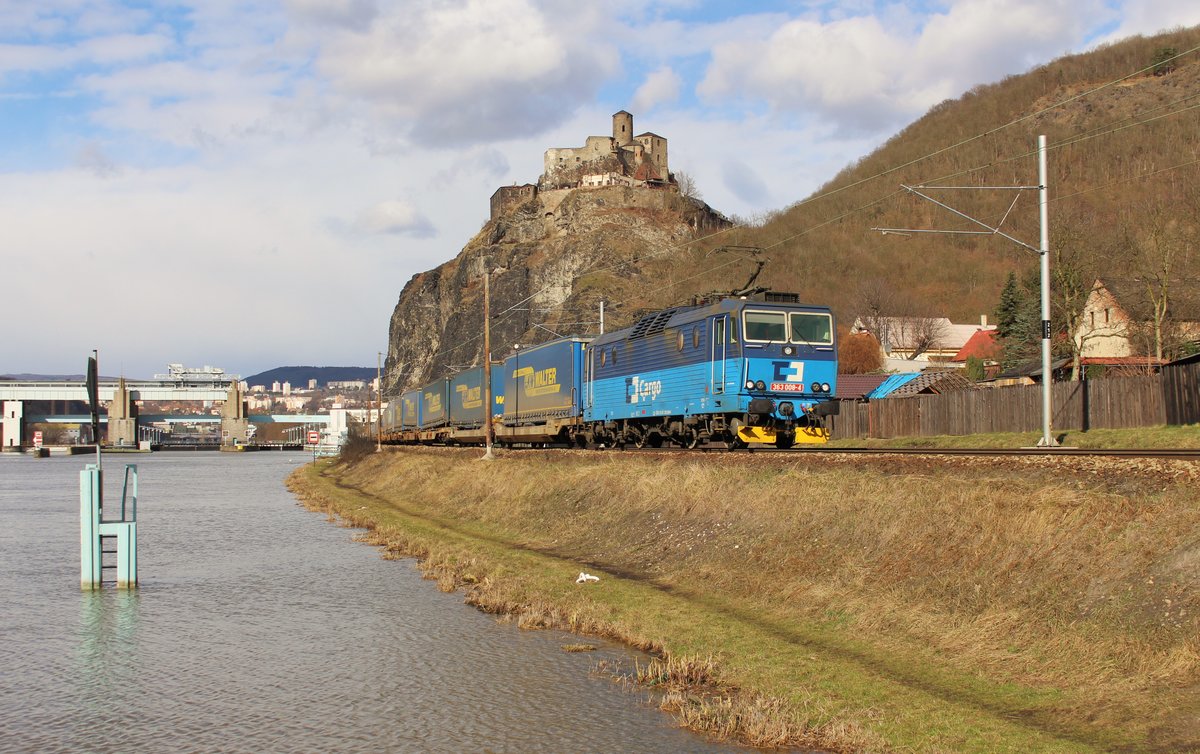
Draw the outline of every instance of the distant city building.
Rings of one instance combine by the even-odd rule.
[[[154,375],[154,379],[164,381],[170,381],[187,384],[222,382],[238,379],[236,375],[227,375],[222,368],[207,366],[196,368],[185,367],[182,363],[168,363],[168,373]]]
[[[274,393],[280,393],[282,390],[282,386],[279,381],[275,381],[272,383],[271,392]]]
[[[254,393],[263,393],[267,391],[264,385],[258,384],[260,385],[254,385],[249,387],[249,392]]]
[[[239,389],[244,393],[248,391],[248,382],[242,379],[239,383]]]
[[[316,390],[318,386],[318,380],[314,378],[308,380],[308,390]]]
[[[344,380],[340,381],[329,381],[326,388],[337,390],[361,390],[366,388],[367,383],[363,380]]]
[[[291,395],[292,389],[290,382],[284,382],[282,386],[282,393],[285,397]]]

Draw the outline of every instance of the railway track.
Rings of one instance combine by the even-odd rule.
[[[1050,457],[1069,456],[1129,458],[1168,458],[1200,460],[1200,449],[1095,449],[1071,447],[1048,448],[1031,447],[1024,448],[989,449],[939,448],[823,448],[817,449],[801,448],[800,452],[811,452],[853,454],[925,455],[979,456],[1046,456]]]
[[[731,449],[723,443],[713,443],[690,449],[673,446],[654,447],[596,448],[583,449],[565,445],[534,445],[520,444],[496,447],[514,450],[576,450],[583,452],[627,453],[636,454],[675,454],[714,453],[748,455],[761,454],[779,455],[801,454],[928,456],[979,456],[1066,457],[1200,460],[1200,449],[1100,449],[1069,447],[1044,448],[1040,447],[1005,448],[909,448],[831,447],[822,445],[800,446],[784,449],[766,446]],[[435,445],[425,447],[441,447]]]
[[[696,448],[704,452],[716,452],[746,454],[785,454],[896,455],[925,456],[1030,456],[1053,457],[1092,457],[1200,460],[1200,449],[1095,449],[1071,447],[1045,448],[1038,447],[993,449],[973,448],[851,448],[816,446],[785,449],[765,447],[731,450],[726,447],[713,445]],[[624,452],[648,453],[661,452],[692,452],[678,448],[627,448]]]

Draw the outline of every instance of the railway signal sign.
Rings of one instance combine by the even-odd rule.
[[[41,448],[43,444],[43,432],[39,430],[33,432],[33,443],[35,448]]]
[[[319,444],[320,436],[319,431],[315,430],[311,430],[307,432],[307,444],[314,445]]]

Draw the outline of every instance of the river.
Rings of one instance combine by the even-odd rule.
[[[353,532],[300,507],[282,479],[308,456],[288,453],[105,455],[109,501],[119,494],[118,479],[128,461],[140,467],[138,590],[79,590],[78,472],[91,456],[37,458],[0,454],[0,635],[5,655],[0,686],[0,751],[185,752],[682,752],[735,751],[674,727],[672,720],[646,703],[646,698],[590,671],[600,659],[628,664],[633,655],[621,647],[556,631],[522,631],[463,604],[461,595],[442,594],[407,561],[383,561],[377,549],[352,541]],[[595,653],[566,653],[560,646],[583,641],[600,645]]]

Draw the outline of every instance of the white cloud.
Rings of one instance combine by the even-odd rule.
[[[662,67],[649,74],[644,82],[635,93],[631,102],[632,107],[638,112],[648,111],[658,105],[673,103],[678,99],[682,80],[670,67]]]
[[[284,0],[286,6],[292,14],[303,21],[319,27],[326,25],[358,31],[365,31],[380,12],[375,0]]]
[[[435,231],[430,221],[407,201],[389,200],[377,204],[359,215],[355,224],[358,229],[364,232],[374,234],[406,235],[418,238],[427,238],[435,235]]]
[[[374,115],[387,126],[403,130],[420,144],[449,146],[514,138],[562,122],[577,106],[591,100],[603,80],[615,70],[616,55],[611,45],[577,27],[586,14],[552,17],[523,0],[468,0],[456,4],[422,3],[391,10],[375,19],[366,32],[337,31],[325,34],[318,44],[317,68],[341,93],[368,103]]]
[[[828,21],[801,19],[786,23],[765,37],[743,37],[715,45],[711,64],[697,91],[711,103],[762,100],[779,114],[806,114],[870,133],[897,127],[945,98],[955,96],[977,84],[998,79],[1077,46],[1104,11],[1099,0],[1039,2],[1031,0],[963,0],[929,17],[919,29],[905,13],[889,16],[858,16]],[[884,25],[889,17],[896,25]]]
[[[100,144],[94,141],[88,141],[77,151],[74,164],[100,178],[109,178],[115,176],[121,172],[121,168],[107,155]]]
[[[1192,26],[1200,23],[1200,4],[1175,0],[1127,0],[1118,4],[1115,14],[1120,20],[1113,31],[1104,37],[1100,42],[1113,41],[1136,34],[1148,35],[1182,26]]]

